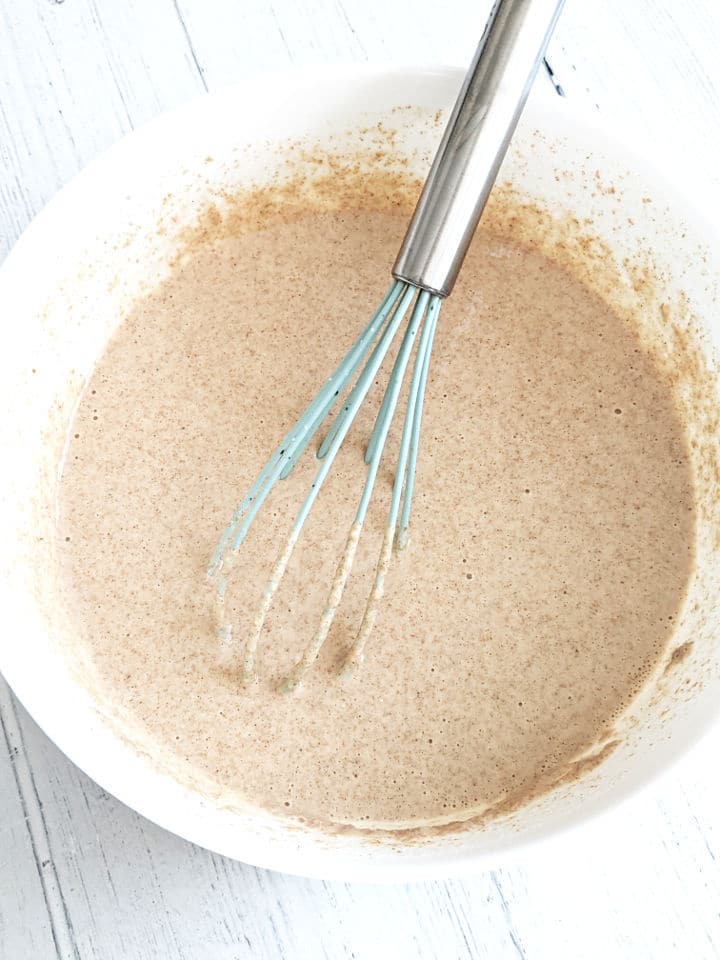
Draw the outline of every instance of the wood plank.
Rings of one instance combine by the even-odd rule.
[[[0,10],[0,139],[3,161],[0,167],[0,261],[22,230],[57,190],[95,156],[139,124],[205,90],[182,26],[172,1],[145,4],[140,0],[130,0],[120,5],[100,0],[75,0],[71,3],[41,3],[4,5]]]
[[[70,960],[76,957],[72,933],[48,845],[43,813],[11,693],[0,677],[0,810],[3,816],[0,831],[0,957],[55,957]]]
[[[467,63],[480,36],[490,7],[490,0],[455,5],[452,17],[442,12],[432,0],[416,0],[411,11],[405,4],[369,4],[364,0],[297,0],[293,3],[281,2],[238,5],[234,0],[209,0],[205,4],[194,0],[178,0],[209,87],[229,83],[258,70],[278,69],[291,64],[364,60],[404,63]]]
[[[690,0],[681,4],[648,0],[608,0],[600,5],[569,1],[549,51],[553,68],[569,99],[581,108],[600,114],[641,142],[659,165],[666,168],[706,208],[709,188],[715,216],[720,215],[720,120],[720,61],[716,53],[720,48],[720,6],[713,0]]]

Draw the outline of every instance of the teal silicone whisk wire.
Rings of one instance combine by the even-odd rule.
[[[321,464],[267,581],[257,614],[245,641],[242,671],[244,681],[253,677],[256,650],[265,619],[307,517],[332,466],[334,460],[414,300],[405,329],[366,450],[367,475],[357,509],[319,626],[284,687],[293,690],[319,654],[343,595],[373,491],[385,443],[414,345],[418,340],[385,539],[363,620],[347,662],[358,663],[375,618],[394,542],[404,543],[409,522],[414,474],[419,443],[423,393],[426,384],[431,347],[440,306],[440,297],[395,279],[375,315],[270,458],[234,514],[211,559],[208,574],[216,583],[219,638],[226,643],[232,639],[232,630],[225,613],[227,574],[252,522],[275,483],[287,476],[359,369],[359,374],[316,452]],[[400,529],[396,538],[401,503]]]

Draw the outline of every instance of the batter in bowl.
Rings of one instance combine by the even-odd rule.
[[[327,829],[394,831],[448,829],[510,811],[599,761],[613,748],[613,725],[664,656],[682,605],[694,561],[695,507],[685,432],[665,376],[634,328],[573,275],[517,237],[480,228],[453,296],[443,305],[430,368],[409,546],[391,572],[383,605],[361,669],[348,678],[337,671],[360,622],[385,524],[400,423],[392,430],[352,578],[325,648],[296,696],[277,690],[317,625],[364,479],[362,455],[387,373],[364,407],[312,512],[266,623],[258,653],[258,681],[247,690],[238,683],[241,648],[223,649],[216,638],[212,589],[205,581],[206,566],[222,529],[274,446],[336,363],[387,289],[389,270],[412,208],[388,191],[389,201],[368,206],[314,203],[285,216],[276,210],[236,230],[206,231],[152,294],[136,304],[100,359],[74,418],[62,474],[58,522],[59,572],[81,643],[111,711],[175,776],[229,802],[247,803]],[[238,642],[253,616],[266,578],[316,468],[311,452],[264,506],[238,558],[227,595]]]

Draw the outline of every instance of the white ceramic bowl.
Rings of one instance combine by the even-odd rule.
[[[258,865],[324,878],[395,880],[454,875],[480,868],[611,806],[676,758],[717,716],[720,703],[720,652],[717,593],[720,570],[714,528],[717,521],[715,486],[709,473],[716,454],[708,424],[699,425],[693,459],[701,505],[698,532],[698,569],[678,632],[677,645],[693,642],[623,719],[621,744],[590,773],[486,828],[406,846],[350,836],[323,837],[264,815],[231,811],[177,784],[134,748],[132,730],[119,737],[79,677],[83,666],[65,652],[73,630],[42,574],[52,562],[54,498],[64,434],[84,381],[123,311],[154,275],[160,275],[179,242],[175,231],[218,191],[266,178],[282,159],[284,141],[352,143],[361,127],[367,142],[385,137],[377,122],[395,130],[396,151],[423,176],[441,131],[434,114],[451,106],[462,76],[457,70],[351,66],[313,69],[259,78],[192,103],[145,126],[96,160],[37,217],[0,269],[0,313],[7,329],[0,360],[0,448],[5,452],[0,511],[0,604],[4,619],[0,650],[0,668],[32,716],[73,761],[106,789],[156,823],[210,849]],[[560,101],[529,107],[502,173],[518,193],[552,210],[560,221],[569,212],[592,221],[592,230],[619,264],[613,296],[646,309],[648,329],[660,330],[672,361],[678,331],[694,311],[706,324],[705,354],[709,359],[720,332],[715,301],[720,267],[719,239],[646,164],[596,129],[583,124]],[[639,279],[651,256],[654,262],[646,285]],[[602,286],[603,270],[587,281]]]

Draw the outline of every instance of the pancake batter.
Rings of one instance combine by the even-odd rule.
[[[364,479],[362,453],[390,364],[363,408],[309,519],[265,626],[258,651],[258,683],[244,691],[237,680],[241,649],[220,649],[205,567],[225,524],[278,440],[305,406],[380,300],[410,209],[313,211],[284,220],[273,214],[258,227],[196,245],[152,295],[136,305],[100,360],[74,419],[61,485],[59,531],[61,574],[89,657],[116,713],[137,725],[150,747],[170,757],[178,777],[200,777],[218,793],[320,826],[388,830],[443,826],[510,810],[580,769],[587,754],[603,755],[613,722],[663,656],[693,564],[694,508],[685,437],[667,384],[633,329],[567,271],[508,238],[479,231],[453,296],[443,304],[431,362],[409,546],[393,569],[362,668],[350,678],[336,675],[362,616],[387,514],[401,419],[391,433],[353,574],[325,648],[297,696],[276,692],[317,625]],[[252,620],[267,575],[316,467],[310,453],[264,506],[238,558],[227,596],[237,638]]]

